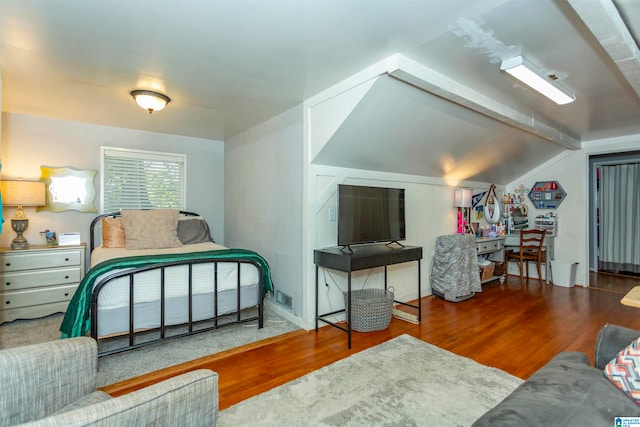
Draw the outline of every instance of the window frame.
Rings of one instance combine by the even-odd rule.
[[[100,213],[110,213],[105,210],[105,181],[106,175],[105,170],[105,161],[107,157],[111,157],[127,159],[138,159],[148,161],[170,162],[181,163],[182,165],[181,181],[180,185],[181,189],[181,196],[179,202],[179,206],[175,209],[185,210],[187,198],[187,156],[186,154],[133,149],[114,147],[100,146],[100,169],[102,173],[100,175]],[[128,209],[144,209],[141,207],[124,207],[117,210]],[[109,211],[113,212],[115,210],[111,209]]]

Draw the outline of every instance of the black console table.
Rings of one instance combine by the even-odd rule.
[[[346,332],[348,336],[348,348],[351,348],[351,290],[351,272],[364,269],[384,266],[384,281],[385,291],[387,287],[387,265],[418,261],[418,304],[414,305],[394,300],[394,302],[399,304],[417,309],[418,322],[421,322],[421,271],[422,247],[410,246],[398,246],[394,244],[387,245],[383,244],[370,245],[352,246],[351,250],[337,247],[314,250],[314,261],[316,265],[315,279],[316,283],[315,318],[315,331],[318,332],[318,322],[321,321]],[[345,312],[346,308],[319,315],[319,303],[318,299],[319,293],[319,266],[348,273],[347,288],[347,305],[349,309],[347,313],[347,328],[327,319],[327,316]]]

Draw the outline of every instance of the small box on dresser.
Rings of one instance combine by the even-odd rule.
[[[0,324],[18,319],[28,319],[37,318],[60,312],[65,312],[68,304],[85,273],[85,244],[72,246],[54,247],[33,245],[27,250],[12,250],[8,248],[0,248]]]

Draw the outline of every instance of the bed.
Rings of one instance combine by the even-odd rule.
[[[234,324],[256,321],[258,329],[263,327],[263,300],[266,293],[273,291],[268,263],[257,253],[244,249],[230,249],[215,243],[211,237],[206,221],[195,213],[172,210],[154,210],[150,211],[125,211],[100,215],[92,221],[90,229],[90,267],[71,300],[60,329],[63,338],[90,334],[99,343],[99,356],[117,353],[172,338],[177,338]],[[99,235],[102,244],[96,245]]]

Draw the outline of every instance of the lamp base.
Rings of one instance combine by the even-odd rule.
[[[15,242],[15,239],[11,244],[11,249],[14,250],[20,250],[29,249],[29,245],[28,241],[25,240],[24,242]]]
[[[11,243],[11,250],[23,250],[29,248],[29,243],[26,238],[24,238],[22,234],[28,227],[28,218],[21,219],[11,218],[12,229],[18,234]]]

